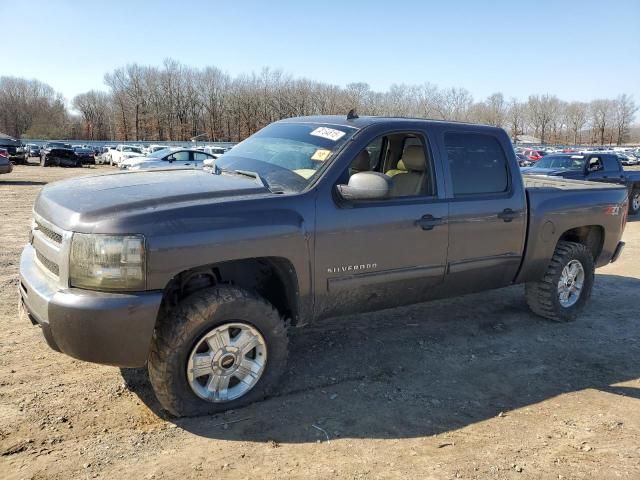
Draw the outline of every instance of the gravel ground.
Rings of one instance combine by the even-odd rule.
[[[640,291],[640,219],[630,219],[624,237],[627,247],[619,262],[598,270],[591,306],[575,324],[555,324],[536,317],[526,309],[522,286],[376,313],[337,319],[292,334],[290,366],[278,395],[238,411],[212,417],[174,420],[161,411],[154,398],[143,369],[123,370],[80,362],[48,349],[39,330],[17,316],[18,255],[27,239],[32,205],[42,184],[63,178],[108,171],[108,167],[71,169],[17,166],[12,174],[0,176],[0,426],[0,477],[4,479],[131,478],[263,478],[348,479],[391,478],[482,478],[499,479],[640,478],[640,325],[637,304]]]

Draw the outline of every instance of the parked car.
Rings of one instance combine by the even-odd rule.
[[[147,147],[144,147],[142,150],[145,155],[148,155],[156,152],[157,151],[162,150],[168,148],[167,145],[162,145],[152,144]]]
[[[40,146],[39,146],[35,144],[30,144],[26,146],[25,147],[25,155],[27,159],[31,157],[39,157],[40,155]]]
[[[523,153],[515,153],[518,163],[520,167],[526,167],[532,165],[533,162],[528,159]]]
[[[573,321],[588,302],[595,278],[594,269],[616,261],[625,245],[620,241],[626,221],[627,190],[622,186],[528,176],[523,180],[507,132],[495,127],[424,120],[360,117],[296,117],[270,124],[216,160],[216,170],[160,170],[79,178],[46,185],[35,200],[33,229],[20,261],[20,304],[34,325],[39,325],[49,346],[78,359],[124,367],[148,366],[151,384],[161,405],[173,415],[203,414],[238,408],[273,392],[286,367],[288,352],[287,331],[327,317],[374,310],[524,283],[528,303],[533,313],[555,321]]]
[[[122,161],[129,158],[136,157],[140,157],[144,156],[141,149],[137,147],[128,145],[118,145],[115,149],[111,149],[109,153],[109,164],[119,166]]]
[[[26,158],[24,150],[24,146],[20,140],[14,138],[4,134],[0,133],[0,148],[7,150],[9,157],[10,161],[16,164],[22,164],[26,163]]]
[[[523,149],[521,153],[526,156],[528,160],[532,162],[536,162],[540,160],[541,158],[547,154],[544,150],[537,150],[526,148],[524,149]]]
[[[89,149],[82,147],[77,148],[73,148],[76,155],[81,161],[83,165],[91,164],[94,165],[96,164],[95,153],[93,149]]]
[[[622,166],[617,154],[599,152],[586,152],[579,154],[562,154],[550,155],[537,162],[531,168],[522,168],[522,173],[528,175],[542,175],[601,182],[620,184],[627,188],[630,201],[628,208],[629,214],[637,214],[640,210],[640,172],[625,171]]]
[[[96,164],[110,164],[111,162],[111,154],[112,150],[115,150],[115,146],[104,146],[100,148],[100,152],[95,158]]]
[[[11,173],[13,169],[13,164],[10,159],[8,150],[5,148],[0,148],[0,174],[4,174]]]
[[[216,146],[204,146],[203,151],[210,154],[216,158],[217,158],[221,156],[229,150],[228,148]]]
[[[186,168],[201,169],[204,165],[203,161],[216,159],[215,156],[204,152],[192,149],[176,148],[165,148],[149,155],[142,157],[134,157],[123,160],[120,164],[120,169],[133,171],[140,170],[145,170],[157,168],[166,169],[173,169]]]
[[[627,166],[632,166],[636,165],[640,163],[637,158],[633,155],[628,153],[617,153],[617,155],[622,165]]]
[[[41,156],[41,166],[46,167],[54,166],[67,167],[82,167],[82,160],[72,148],[51,148],[50,149],[44,150]]]

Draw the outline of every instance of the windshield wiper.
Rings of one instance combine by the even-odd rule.
[[[220,169],[221,172],[229,173],[233,173],[249,177],[255,179],[257,183],[269,190],[272,193],[284,193],[284,191],[279,189],[272,189],[266,180],[257,172],[239,169],[229,170],[224,169]]]

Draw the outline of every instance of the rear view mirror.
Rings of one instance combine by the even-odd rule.
[[[337,185],[336,190],[341,197],[347,200],[373,200],[384,199],[389,196],[391,179],[386,175],[376,172],[360,172],[351,176],[347,185]]]

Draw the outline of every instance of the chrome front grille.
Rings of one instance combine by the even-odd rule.
[[[50,229],[45,226],[40,222],[35,220],[36,229],[40,231],[47,237],[53,241],[58,244],[62,243],[62,235]]]
[[[45,257],[42,253],[37,250],[36,251],[36,256],[39,262],[52,273],[56,276],[59,276],[59,265]]]
[[[68,287],[68,259],[72,233],[59,228],[38,215],[34,213],[34,218],[31,241],[35,254],[36,263],[45,274],[49,275],[56,284],[64,288]]]

